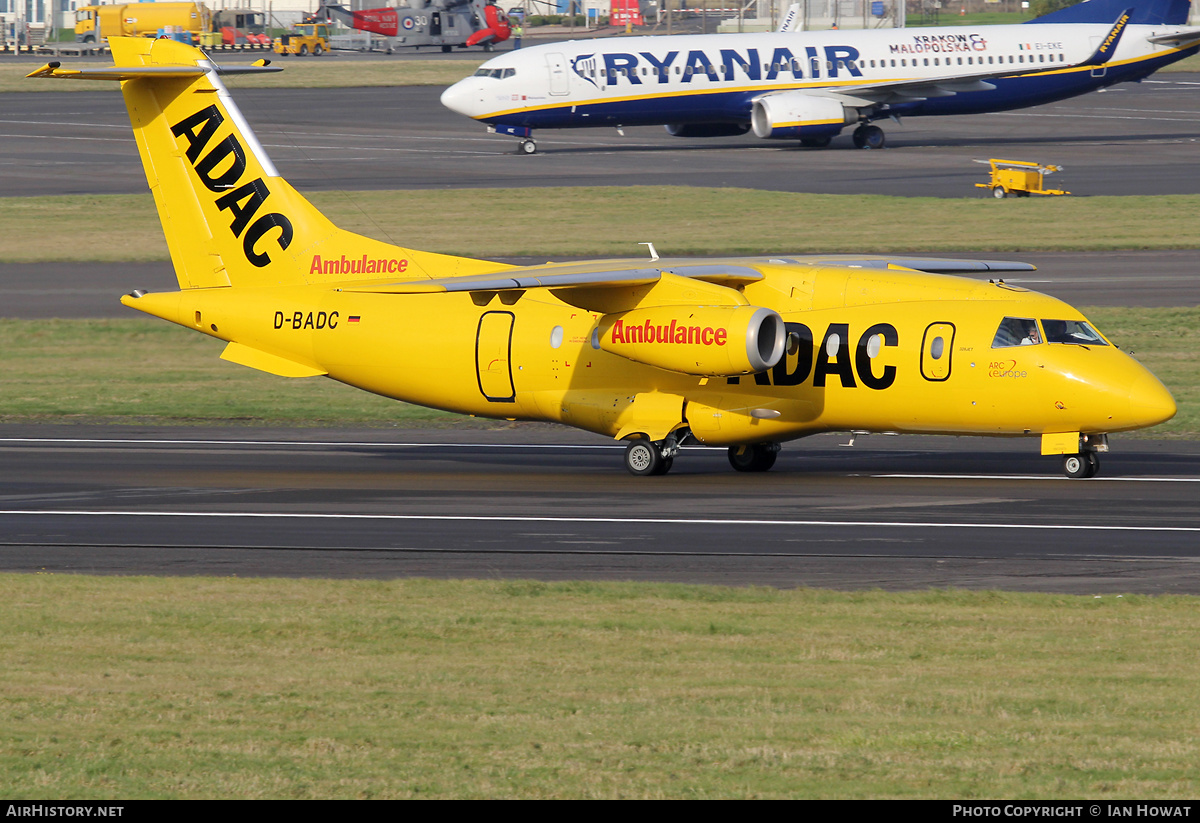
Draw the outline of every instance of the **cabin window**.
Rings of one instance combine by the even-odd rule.
[[[902,67],[906,67],[907,65],[906,59],[901,59],[901,61],[900,62]]]
[[[870,61],[870,66],[871,68],[875,68],[875,61],[873,60]]]
[[[957,58],[957,63],[958,65],[962,65],[963,63],[963,59],[960,57]]]
[[[1048,343],[1104,346],[1108,345],[1095,329],[1084,321],[1070,320],[1049,320],[1043,319],[1041,323]]]
[[[1039,54],[1038,57],[1038,62],[1040,63],[1044,63],[1045,61],[1045,55],[1043,54]]]
[[[929,60],[929,58],[924,58],[924,64],[925,66],[929,66],[930,65]]]
[[[994,63],[994,59],[993,56],[989,56],[988,58],[988,62],[989,64],[993,64]]]
[[[1030,318],[1005,317],[1001,322],[992,343],[992,348],[1003,348],[1036,345],[1042,342],[1036,321]]]
[[[687,66],[685,70],[685,74],[688,75],[692,75],[693,73],[693,69],[691,66]]]
[[[933,62],[935,66],[936,66],[940,65],[940,61],[939,58],[934,58]]]

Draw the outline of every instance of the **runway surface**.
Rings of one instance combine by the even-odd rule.
[[[846,448],[845,437],[821,436],[788,445],[772,473],[735,475],[721,450],[686,449],[667,477],[636,479],[624,473],[619,445],[557,427],[524,425],[496,431],[282,431],[0,426],[0,569],[30,572],[318,576],[323,577],[467,576],[665,580],[735,584],[903,589],[950,586],[1105,594],[1140,592],[1200,593],[1200,445],[1114,439],[1114,452],[1105,456],[1100,479],[1071,482],[1057,475],[1057,459],[1037,456],[1036,441],[867,437]]]
[[[800,149],[791,141],[762,141],[751,136],[707,139],[671,138],[659,127],[626,128],[624,137],[609,128],[538,133],[539,155],[516,156],[514,139],[486,134],[484,127],[441,107],[437,87],[233,91],[234,95],[283,175],[302,191],[337,189],[473,188],[655,184],[751,188],[804,192],[937,196],[941,197],[988,196],[973,184],[987,180],[986,168],[971,161],[995,157],[1063,164],[1068,169],[1052,181],[1078,195],[1140,195],[1200,193],[1200,73],[1172,73],[1050,105],[991,115],[907,119],[901,124],[885,123],[890,148],[880,151],[854,151],[846,134],[825,150]],[[62,93],[44,92],[5,94],[0,112],[0,169],[4,195],[141,193],[146,187],[123,105],[115,91]]]

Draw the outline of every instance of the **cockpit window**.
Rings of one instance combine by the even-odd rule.
[[[1046,342],[1052,343],[1104,346],[1108,345],[1095,329],[1084,321],[1068,320],[1049,320],[1043,319],[1041,323],[1046,335]]]
[[[1035,319],[1007,317],[1001,321],[992,344],[992,348],[1001,348],[1034,345],[1043,342]]]
[[[490,69],[481,67],[475,72],[473,76],[480,77],[488,77],[496,79],[501,79],[515,76],[516,72],[516,68],[494,68]]]

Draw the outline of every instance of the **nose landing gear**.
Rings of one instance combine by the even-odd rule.
[[[536,142],[532,139],[524,139],[519,143],[517,153],[524,155],[531,155],[537,153],[537,147]]]
[[[1066,477],[1073,479],[1084,479],[1094,477],[1098,473],[1100,464],[1096,451],[1085,451],[1078,454],[1063,455],[1063,470]]]

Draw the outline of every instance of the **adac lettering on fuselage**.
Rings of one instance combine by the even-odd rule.
[[[293,228],[289,219],[280,213],[257,215],[270,195],[270,190],[261,177],[242,183],[247,164],[245,150],[233,132],[221,139],[202,157],[225,118],[215,103],[183,119],[170,128],[176,138],[184,137],[188,144],[185,154],[201,182],[208,190],[221,194],[214,201],[220,211],[229,211],[233,218],[229,227],[234,237],[242,239],[243,252],[248,262],[257,267],[264,267],[272,261],[268,254],[257,249],[258,242],[273,228],[280,229],[276,240],[281,250],[286,250],[293,239]],[[221,172],[215,170],[226,164]]]
[[[889,45],[890,54],[937,54],[978,52],[987,51],[987,42],[981,34],[952,34],[912,35],[912,41]]]
[[[888,365],[878,368],[874,362],[884,347],[896,347],[899,343],[898,333],[893,325],[886,323],[874,324],[861,333],[855,346],[850,347],[851,331],[848,323],[830,323],[819,346],[815,346],[813,333],[804,323],[786,322],[785,327],[789,340],[789,353],[794,345],[795,351],[782,358],[772,369],[753,375],[756,385],[795,386],[803,384],[811,377],[813,387],[825,387],[835,377],[843,388],[855,388],[860,384],[874,390],[884,390],[894,384],[897,374],[896,366]],[[740,377],[727,378],[728,384],[740,384]]]
[[[819,47],[805,47],[800,55],[788,48],[778,47],[768,51],[755,48],[715,50],[716,57],[708,51],[698,49],[669,51],[664,54],[612,52],[580,55],[571,59],[571,68],[576,75],[601,90],[623,84],[631,86],[663,85],[673,82],[688,84],[702,76],[711,82],[744,82],[748,80],[807,79],[850,77],[861,77],[862,73],[857,64],[861,53],[855,48],[844,44]]]
[[[409,263],[408,259],[392,258],[373,258],[364,253],[361,257],[348,258],[343,254],[338,258],[323,258],[319,255],[314,255],[311,262],[309,274],[384,274],[405,273]]]
[[[339,311],[327,312],[323,311],[311,312],[295,311],[291,313],[280,311],[274,311],[273,327],[277,330],[288,329],[296,330],[313,329],[336,329],[339,321]]]

